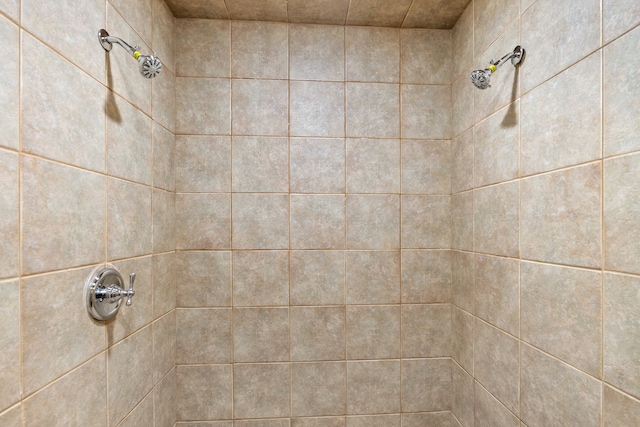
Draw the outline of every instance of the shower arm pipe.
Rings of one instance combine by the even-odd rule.
[[[102,45],[105,50],[110,51],[113,43],[116,43],[123,47],[125,50],[137,60],[141,53],[139,50],[140,46],[137,45],[133,47],[120,38],[114,36],[108,35],[105,30],[100,30],[105,32],[100,34],[100,40]]]
[[[498,68],[511,59],[512,65],[516,66],[519,65],[524,56],[524,50],[520,46],[516,46],[516,48],[511,52],[505,55],[497,61],[491,60],[490,64],[487,68],[494,74]]]

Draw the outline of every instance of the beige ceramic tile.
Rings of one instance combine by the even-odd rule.
[[[161,383],[159,383],[153,391],[153,407],[154,411],[155,427],[174,427],[176,420],[176,410],[175,403],[177,399],[177,384],[175,370],[173,370],[170,374],[165,377]]]
[[[135,2],[135,3],[124,0],[110,0],[110,2],[134,29],[148,43],[150,43],[152,39],[152,4],[151,0],[147,0]]]
[[[256,306],[279,305],[288,305],[289,295],[289,264],[287,251],[250,251],[244,252],[238,251],[233,253],[233,306]]]
[[[291,251],[290,256],[290,304],[295,305],[328,305],[343,304],[345,300],[344,294],[345,272],[345,257],[343,252],[339,251]]]
[[[200,366],[177,366],[176,371],[176,398],[177,420],[204,420],[227,419],[232,418],[232,409],[233,377],[231,365],[202,365]]]
[[[345,195],[292,195],[290,203],[290,231],[291,235],[290,242],[291,248],[300,249],[343,249],[345,244]]]
[[[268,0],[257,3],[251,0],[225,0],[231,19],[236,20],[265,21],[287,21],[287,5],[285,1],[281,0]]]
[[[477,123],[491,114],[516,100],[520,92],[520,82],[523,72],[521,68],[516,68],[508,62],[491,78],[491,87],[483,91],[473,87],[474,99],[474,123]],[[485,69],[489,64],[491,60],[497,61],[520,44],[519,21],[514,21],[484,52],[476,56],[472,65],[465,73],[463,77],[469,78],[469,73],[475,69]],[[523,44],[527,52],[525,63],[527,67],[531,66],[528,60],[531,46]],[[494,3],[503,2],[503,0],[499,0]],[[484,0],[485,3],[493,0]]]
[[[476,426],[507,427],[520,427],[520,423],[517,417],[515,416],[482,386],[476,382],[474,389],[474,422]]]
[[[59,2],[43,3],[38,0],[22,0],[21,7],[21,20],[23,27],[39,38],[45,41],[62,54],[73,61],[100,81],[104,81],[105,52],[97,44],[95,36],[90,37],[87,35],[95,35],[100,28],[104,28],[106,16],[105,11],[105,2],[101,0],[83,0],[63,3],[62,6]],[[125,56],[125,52],[121,50],[118,54]],[[71,33],[70,28],[74,29]]]
[[[153,230],[152,243],[153,253],[174,251],[176,246],[175,229],[175,193],[154,189],[152,193],[152,226]]]
[[[400,203],[400,198],[396,195],[349,195],[347,199],[347,247],[355,249],[399,249]]]
[[[287,138],[245,137],[233,137],[231,154],[232,160],[232,191],[237,192],[287,192],[289,188],[288,165],[288,154],[289,148]]]
[[[454,425],[453,422],[455,422],[450,412],[448,411],[442,411],[444,412],[421,413],[412,414],[408,413],[402,413],[402,425],[405,427],[418,427],[422,426],[445,427],[450,427]]]
[[[232,80],[232,130],[234,135],[253,135],[286,136],[288,131],[288,82],[283,80]]]
[[[176,339],[177,335],[176,324],[176,312],[175,310],[164,316],[153,323],[153,342],[154,346],[153,350],[154,364],[154,384],[156,384],[176,366]]]
[[[402,248],[447,249],[451,247],[451,196],[402,196]]]
[[[640,318],[638,314],[640,307],[637,302],[640,297],[640,279],[636,277],[609,274],[605,274],[604,293],[604,361],[603,372],[605,381],[633,395],[637,398],[640,397],[640,370],[637,361],[637,357],[640,347]]]
[[[474,130],[470,129],[462,134],[452,139],[451,144],[452,159],[451,162],[451,177],[452,193],[453,193],[473,188],[473,168],[469,166],[473,165],[474,142],[473,131]]]
[[[104,257],[105,245],[104,239],[105,215],[105,182],[103,176],[23,156],[22,161],[21,195],[22,257],[22,273],[27,274],[99,262]],[[132,204],[128,203],[130,209]]]
[[[28,398],[24,401],[23,406],[24,421],[35,426],[45,426],[63,427],[73,425],[89,425],[97,427],[107,427],[106,391],[107,387],[107,373],[105,357],[101,355]],[[75,409],[70,412],[68,404]]]
[[[152,174],[154,187],[164,189],[168,191],[175,191],[176,145],[175,136],[157,123],[153,123],[153,144],[152,148],[153,154],[153,170]]]
[[[259,78],[282,79],[288,78],[288,25],[283,23],[263,22],[232,22],[231,27],[231,71],[233,77],[246,78]],[[241,1],[247,4],[247,0],[235,0],[227,3],[233,19],[240,19],[233,10],[233,4]]]
[[[601,63],[601,55],[596,53],[543,84],[523,97],[521,107],[521,167],[524,175],[542,172],[598,159],[602,152]]]
[[[131,409],[136,406],[151,389],[153,385],[153,373],[152,364],[148,363],[153,358],[152,327],[146,327],[108,350],[107,362],[109,367],[108,386],[108,401],[109,423],[111,427],[117,425]]]
[[[290,419],[266,419],[264,420],[257,420],[235,421],[234,424],[235,426],[240,427],[290,427]]]
[[[400,31],[401,43],[401,57],[402,83],[425,84],[440,84],[447,85],[451,82],[452,60],[452,36],[450,31],[411,29],[404,29]]]
[[[107,87],[149,115],[152,107],[152,79],[141,78],[137,61],[125,51],[117,47],[106,55]],[[107,27],[110,35],[116,35],[126,41],[133,46],[140,46],[139,50],[144,54],[149,54],[153,53],[149,46],[151,34],[148,39],[142,39],[140,35],[109,1],[107,5]],[[142,2],[151,6],[150,1],[146,0]],[[151,13],[149,13],[149,22],[151,19]],[[166,77],[163,72],[162,79]]]
[[[10,427],[23,427],[22,414],[22,405],[18,404],[4,412],[5,413],[0,414],[0,422],[3,426]],[[344,427],[344,423],[334,426],[337,427]],[[332,425],[328,427],[333,427]]]
[[[601,314],[602,305],[601,298],[601,274],[597,272],[524,262],[521,265],[521,303],[522,339],[590,374],[599,377],[602,358],[600,345],[602,338],[601,325],[602,321]]]
[[[447,2],[446,7],[444,7],[437,1],[420,0],[413,3],[407,14],[403,23],[403,27],[416,27],[433,28],[448,29],[452,28],[468,4],[468,0],[451,0]]]
[[[520,306],[520,289],[519,266],[518,260],[477,255],[475,262],[475,314],[479,317],[514,336],[519,336],[520,324],[519,314]]]
[[[204,307],[231,306],[231,252],[214,252],[177,252],[176,257],[176,277],[180,278],[177,284],[177,307]]]
[[[175,187],[176,191],[193,192],[228,192],[231,188],[231,141],[229,137],[202,136],[177,136],[176,141]]]
[[[176,55],[176,74],[180,76],[209,77],[230,77],[231,40],[231,24],[227,21],[203,20],[184,20],[180,19],[176,21],[175,33]]]
[[[19,21],[20,4],[20,0],[0,0],[0,10],[9,17],[15,21]]]
[[[344,83],[338,82],[290,81],[290,135],[295,136],[338,137],[344,136],[344,108],[345,102]]]
[[[640,114],[639,91],[636,84],[628,84],[640,80],[637,56],[632,54],[633,49],[640,41],[640,29],[635,29],[604,48],[604,155],[610,155],[640,150],[638,135],[640,135],[640,126],[634,118]],[[640,12],[640,7],[637,3],[615,0],[609,0],[604,3],[625,3],[624,9],[628,12],[615,15],[622,19],[628,16],[633,16],[628,8],[637,8]]]
[[[291,419],[291,427],[345,427],[346,422],[345,417],[332,417],[312,418],[308,417],[306,418],[295,418]],[[346,396],[345,401],[346,403]]]
[[[347,306],[347,358],[351,360],[356,359],[384,359],[399,358],[401,354],[401,313],[399,304],[394,306]]]
[[[521,192],[521,253],[523,258],[589,267],[599,267],[601,259],[601,165],[597,163],[523,180]]]
[[[290,191],[298,193],[345,193],[345,143],[343,139],[314,139],[290,138]]]
[[[473,3],[474,11],[474,43],[476,56],[485,50],[495,39],[517,16],[519,12],[519,6],[517,2],[506,0],[478,0]]]
[[[346,362],[325,362],[323,363],[298,363],[292,364],[291,390],[292,396],[292,416],[337,415],[342,415],[346,413]]]
[[[400,136],[399,97],[399,85],[395,84],[347,83],[346,88],[346,129],[348,137],[365,137],[396,138]]]
[[[290,312],[291,334],[291,359],[296,361],[307,360],[340,360],[345,358],[345,311],[343,307],[293,307]]]
[[[165,2],[161,0],[152,0],[153,30],[153,35],[151,43],[154,51],[163,61],[163,66],[174,72],[176,71],[174,59],[176,51],[174,37],[176,20]]]
[[[19,267],[19,194],[18,157],[15,153],[11,153],[7,151],[0,151],[0,203],[3,207],[0,217],[0,233],[3,237],[0,243],[0,277],[9,277],[18,275]]]
[[[474,327],[474,377],[481,384],[508,408],[512,413],[518,413],[519,403],[519,374],[520,370],[519,353],[519,341],[482,321],[476,319]]]
[[[600,382],[581,372],[526,345],[522,345],[521,357],[522,363],[520,392],[521,396],[521,418],[528,425],[555,425],[559,419],[565,425],[600,426],[601,414],[601,402],[602,386]]]
[[[402,138],[434,139],[451,139],[451,86],[439,86],[411,85],[403,84],[401,88],[402,128]]]
[[[402,411],[407,412],[430,411],[446,411],[451,409],[451,393],[452,389],[451,384],[451,363],[450,359],[418,359],[414,360],[402,360]]]
[[[451,219],[452,249],[473,250],[473,192],[468,192],[451,196]]]
[[[527,92],[553,75],[600,47],[601,33],[601,9],[599,0],[586,0],[579,4],[571,2],[558,2],[551,0],[539,0],[523,13],[521,20],[522,45],[527,49],[526,65],[522,69],[522,92]],[[568,53],[550,62],[547,53],[562,45],[562,49]],[[573,25],[563,25],[570,21]]]
[[[519,202],[520,186],[518,182],[511,182],[474,191],[474,245],[476,251],[498,255],[517,256],[519,249]]]
[[[149,324],[153,319],[153,305],[152,300],[153,296],[152,279],[152,256],[148,256],[120,261],[112,264],[121,274],[124,280],[122,287],[128,289],[130,281],[130,274],[135,272],[135,279],[134,284],[135,296],[132,300],[132,306],[126,306],[125,300],[121,310],[115,318],[105,324],[107,333],[107,345],[110,346],[129,336],[144,326]]]
[[[107,172],[111,175],[148,185],[152,184],[152,122],[148,117],[117,96],[110,96],[107,108]]]
[[[450,251],[402,250],[402,303],[428,303],[451,302],[451,258]]]
[[[452,136],[456,136],[468,129],[473,125],[474,117],[474,103],[473,103],[475,87],[469,82],[469,76],[465,73],[453,82],[451,87],[452,93]]]
[[[520,135],[519,130],[519,104],[517,100],[476,125],[474,129],[474,178],[475,186],[479,187],[518,178],[519,166]]]
[[[0,290],[2,290],[3,298],[0,304],[0,313],[2,313],[0,320],[0,365],[4,367],[0,373],[0,411],[4,410],[21,399],[22,382],[21,377],[20,332],[20,288],[18,280],[14,280],[6,282],[0,282]]]
[[[347,304],[391,304],[400,302],[400,251],[348,251],[346,255],[346,298]]]
[[[347,362],[347,413],[351,415],[362,414],[379,414],[400,412],[401,379],[401,368],[399,359],[390,361],[359,361]],[[355,424],[348,420],[349,427],[360,424]],[[373,425],[368,422],[360,425]],[[380,425],[389,426],[389,423]]]
[[[119,427],[133,427],[145,425],[153,425],[153,418],[154,414],[153,409],[153,394],[150,393],[130,412],[118,426]]]
[[[176,198],[176,249],[224,249],[230,247],[231,211],[231,198],[229,194],[185,194],[177,193]]]
[[[452,363],[452,414],[460,421],[460,425],[474,425],[474,380],[468,373],[455,363]],[[452,424],[453,427],[458,424]]]
[[[175,131],[177,118],[176,85],[176,79],[169,69],[163,72],[163,77],[152,79],[152,118],[158,123],[173,132]]]
[[[176,287],[175,262],[175,253],[168,253],[166,254],[152,256],[153,274],[153,304],[154,320],[170,311],[176,307]]]
[[[289,22],[312,22],[320,24],[344,25],[346,22],[347,13],[349,5],[349,0],[288,0],[287,5]],[[293,36],[293,27],[290,25],[290,30]]]
[[[362,27],[348,26],[346,30],[346,57],[347,81],[399,83],[400,73],[400,31],[394,28]]]
[[[394,415],[387,415],[365,416],[356,416],[346,417],[347,427],[401,427],[401,417],[398,413]]]
[[[409,0],[399,0],[393,3],[389,3],[383,0],[352,0],[350,3],[349,12],[347,18],[347,25],[354,26],[362,25],[377,26],[399,27],[402,23],[407,13],[412,2]]]
[[[455,54],[453,57],[453,73],[452,77],[457,77],[464,73],[462,77],[466,77],[466,72],[470,70],[474,56],[473,47],[473,21],[474,17],[473,10],[473,6],[470,2],[470,6],[466,8],[452,29],[452,47]]]
[[[640,206],[640,194],[634,184],[635,178],[640,170],[640,155],[637,154],[604,161],[604,189],[605,265],[609,269],[640,273],[640,263],[637,258],[640,253],[640,245],[635,237],[637,236],[638,206]]]
[[[99,171],[104,171],[105,147],[105,125],[104,120],[105,90],[103,86],[29,35],[23,32],[22,43],[23,54],[21,75],[22,83],[21,103],[22,119],[22,150],[81,167]],[[6,77],[2,85],[3,90],[2,99],[6,101],[7,115],[2,118],[2,145],[17,148],[17,117],[12,112],[10,107],[18,98],[12,99],[12,82],[17,83],[15,75],[11,75],[11,62],[8,56],[8,62],[2,65],[2,75]],[[0,31],[11,40],[11,35],[7,28]],[[144,146],[144,138],[140,143]]]
[[[20,106],[20,96],[19,49],[19,34],[18,27],[2,16],[0,19],[0,36],[5,42],[5,46],[0,55],[0,104],[2,104],[4,113],[0,119],[0,145],[15,149],[19,148]],[[4,4],[7,1],[1,1],[0,10],[9,6]]]
[[[290,413],[290,364],[262,364],[258,365],[246,364],[234,366],[234,386],[233,390],[234,416],[238,418],[281,417],[288,417]]]
[[[451,324],[452,346],[451,354],[453,359],[464,369],[469,373],[473,373],[473,331],[474,319],[472,315],[456,307],[452,308]]]
[[[232,200],[233,209],[232,217],[233,249],[287,249],[289,245],[289,195],[281,195],[241,194],[235,193]]]
[[[289,26],[289,44],[290,78],[303,80],[344,81],[345,57],[344,47],[345,33],[344,27],[334,26],[306,25],[294,24]],[[328,13],[332,5],[327,3],[340,3],[327,0],[320,0],[313,2],[296,0],[288,2],[289,14],[289,20],[293,22],[296,18],[297,13],[309,14],[309,9],[317,9],[317,14]],[[348,1],[342,0],[343,5],[347,7]],[[346,8],[342,20],[346,15]]]
[[[107,185],[107,196],[110,201],[107,205],[107,225],[108,229],[107,242],[108,259],[112,260],[152,253],[152,199],[152,191],[147,187],[129,182],[116,179],[109,179]]]
[[[452,323],[451,306],[447,304],[445,305],[402,305],[402,358],[430,357],[443,357],[451,355],[452,330]]]
[[[475,313],[474,304],[474,300],[475,256],[471,253],[452,251],[451,258],[452,269],[451,267],[452,276],[451,280],[452,284],[452,302],[460,308],[470,313]]]
[[[231,127],[231,103],[230,81],[226,79],[179,77],[175,81],[176,105],[176,133],[185,134],[206,134],[229,135]]]
[[[402,145],[402,194],[451,194],[451,145],[449,141],[403,140]]]
[[[192,309],[176,309],[176,328],[178,332],[176,344],[176,364],[214,364],[232,363],[232,330],[231,309],[190,308]]]
[[[177,18],[193,18],[197,17],[205,19],[229,19],[229,15],[226,8],[224,0],[205,0],[195,3],[189,0],[168,0],[167,3],[170,9]]]
[[[603,403],[603,423],[604,427],[612,427],[621,426],[636,427],[640,426],[640,402],[633,398],[623,394],[608,386],[604,386]]]
[[[347,139],[346,144],[347,193],[398,193],[400,189],[400,140],[360,139]]]
[[[640,5],[636,2],[632,0],[605,0],[603,3],[603,19],[604,41],[607,42],[612,40],[616,37],[640,23]]]
[[[289,308],[234,308],[233,313],[233,362],[254,362],[289,361]]]

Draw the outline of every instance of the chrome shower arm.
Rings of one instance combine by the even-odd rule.
[[[511,52],[507,54],[500,59],[496,63],[491,59],[490,64],[495,66],[496,69],[502,65],[509,60],[511,60],[512,65],[516,66],[520,63],[523,58],[524,54],[524,50],[520,46],[516,46],[516,48]],[[492,70],[494,72],[496,71]]]
[[[496,62],[495,62],[492,60],[491,59],[490,64],[495,65],[497,69],[498,68],[510,59],[511,59],[516,55],[515,52],[512,52],[504,56],[499,60]]]
[[[140,48],[140,47],[136,45],[137,46],[133,47],[121,39],[117,37],[113,36],[105,36],[101,38],[104,48],[104,43],[110,43],[108,44],[116,43],[123,47],[129,54],[133,56],[137,50],[138,52]]]

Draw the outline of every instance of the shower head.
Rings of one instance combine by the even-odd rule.
[[[133,47],[118,37],[110,36],[106,30],[102,29],[98,33],[98,38],[101,45],[105,51],[111,51],[114,43],[118,44],[121,46],[139,62],[139,70],[142,76],[146,78],[154,78],[162,71],[162,65],[158,57],[154,55],[144,55],[139,51],[140,47],[136,45]]]
[[[525,50],[517,45],[513,52],[506,55],[496,62],[491,59],[490,64],[485,70],[476,70],[471,73],[470,78],[472,83],[479,89],[486,89],[490,87],[490,79],[492,74],[496,72],[498,68],[510,59],[512,64],[516,67],[520,66],[524,60],[525,56]]]

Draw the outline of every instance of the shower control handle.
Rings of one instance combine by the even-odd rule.
[[[127,307],[132,305],[132,298],[135,294],[135,292],[133,289],[134,284],[136,276],[136,274],[132,272],[129,276],[129,290],[127,291],[128,295],[128,297],[126,303]]]
[[[132,306],[132,299],[135,294],[133,287],[135,282],[136,274],[132,272],[129,276],[129,289],[125,288],[124,281],[122,276],[115,267],[110,265],[106,266],[99,266],[94,269],[85,283],[85,299],[88,312],[94,319],[101,321],[108,320],[115,316],[119,309],[122,302],[126,300],[126,306]]]

